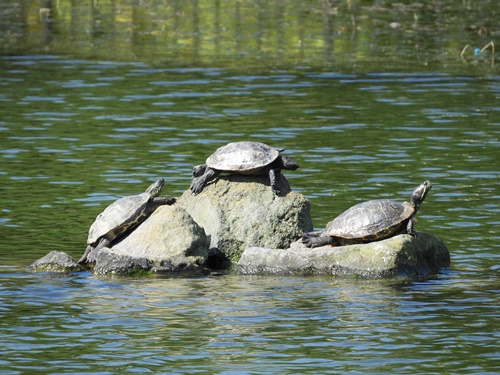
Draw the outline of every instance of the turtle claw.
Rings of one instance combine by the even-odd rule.
[[[314,248],[314,241],[318,236],[312,233],[304,233],[301,240],[304,245],[309,248]]]
[[[313,246],[309,238],[307,237],[303,237],[302,239],[302,243],[307,247],[309,248],[313,248]]]
[[[190,189],[194,195],[197,195],[202,192],[207,183],[212,180],[216,178],[220,173],[220,171],[217,171],[210,168],[205,168],[205,172],[202,176],[198,177],[194,177],[190,185]]]
[[[190,189],[194,195],[198,195],[201,191],[202,192],[204,185],[204,181],[199,178],[194,178],[190,186]]]

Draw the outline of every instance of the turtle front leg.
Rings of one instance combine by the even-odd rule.
[[[155,197],[154,199],[153,197],[154,206],[155,204],[156,208],[162,205],[171,205],[175,204],[176,200],[176,198],[170,197]]]
[[[101,239],[97,245],[91,250],[87,257],[86,262],[87,263],[95,263],[97,259],[97,256],[101,249],[106,247],[110,247],[111,242],[109,239],[105,238],[101,238]]]
[[[200,193],[209,181],[210,181],[216,178],[220,173],[220,171],[217,171],[210,168],[206,168],[205,172],[202,176],[193,178],[191,183],[190,188],[193,194],[196,195]]]
[[[321,236],[317,233],[311,232],[308,233],[304,233],[302,236],[302,243],[306,246],[310,248],[314,248],[324,246],[334,246],[338,245],[332,236]]]
[[[193,168],[192,175],[194,177],[198,177],[202,176],[205,172],[207,168],[207,165],[205,164],[200,164],[202,165],[198,165]]]
[[[102,248],[107,247],[110,245],[110,241],[106,238],[102,237],[96,246],[88,245],[83,255],[78,261],[77,263],[82,265],[85,264],[91,263],[96,261],[96,258],[97,254]]]
[[[165,205],[171,205],[175,204],[176,200],[176,198],[168,197],[154,197],[151,202],[148,203],[148,207],[146,209],[144,213],[145,218],[154,212],[155,212],[158,207]]]
[[[416,233],[414,231],[415,220],[413,218],[408,221],[408,223],[406,229],[407,234],[411,235],[412,237],[416,237]]]

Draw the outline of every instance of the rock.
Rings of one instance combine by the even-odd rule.
[[[51,252],[26,267],[27,271],[34,272],[56,272],[67,273],[74,272],[83,271],[83,269],[80,265],[76,263],[74,259],[66,253],[57,251],[51,251]]]
[[[112,245],[111,249],[101,249],[95,257],[95,265],[93,269],[95,273],[104,274],[112,273],[125,274],[132,274],[148,272],[192,272],[203,268],[208,255],[207,242],[205,232],[191,217],[184,209],[176,204],[171,206],[161,206],[137,228],[119,242]]]
[[[238,271],[245,274],[314,275],[318,274],[343,275],[357,275],[365,277],[389,277],[400,275],[415,277],[429,274],[450,265],[450,255],[444,243],[436,236],[425,233],[417,233],[416,237],[404,234],[380,241],[364,244],[334,247],[320,247],[312,249],[306,247],[299,241],[295,242],[286,250],[257,247],[250,247],[246,249],[237,265]]]
[[[96,255],[96,259],[93,271],[94,273],[104,275],[114,274],[125,275],[134,275],[151,273],[154,266],[154,262],[144,257],[139,257],[135,255],[131,255],[114,249],[104,247]]]
[[[204,228],[207,235],[211,251],[216,249],[229,261],[222,267],[226,268],[231,263],[236,264],[245,249],[254,246],[274,248],[287,248],[291,242],[298,239],[305,232],[312,230],[312,223],[309,202],[303,195],[292,192],[287,180],[281,173],[277,177],[277,186],[282,192],[281,196],[276,196],[269,185],[269,178],[262,176],[249,176],[237,175],[221,176],[207,185],[201,193],[195,196],[188,190],[178,199],[176,204],[184,208],[200,226]],[[224,263],[218,259],[215,263]]]

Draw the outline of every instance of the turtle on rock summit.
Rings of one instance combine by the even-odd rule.
[[[95,260],[97,253],[101,248],[109,246],[112,241],[131,231],[142,222],[157,209],[160,205],[171,205],[175,203],[175,198],[158,197],[164,186],[164,179],[159,179],[148,187],[144,193],[124,197],[119,199],[106,208],[102,213],[98,215],[90,228],[87,243],[88,245],[83,255],[78,262],[80,264],[88,263]],[[92,252],[92,259],[88,258]]]
[[[291,170],[295,170],[300,166],[288,157],[279,155],[282,150],[274,149],[267,145],[259,142],[233,142],[219,148],[210,156],[206,159],[206,164],[195,166],[193,170],[193,178],[190,187],[191,191],[196,195],[201,192],[208,182],[216,178],[220,173],[224,172],[233,174],[252,175],[268,175],[270,180],[270,186],[277,196],[281,193],[276,184],[276,174],[280,173],[282,169]]]
[[[431,189],[432,185],[430,181],[425,181],[414,190],[411,196],[410,202],[405,202],[401,203],[394,201],[385,199],[381,200],[373,200],[357,204],[344,212],[327,224],[324,230],[318,233],[311,232],[303,234],[302,241],[306,246],[311,248],[329,245],[334,246],[339,246],[364,243],[381,240],[402,233],[407,233],[413,235],[414,217],[427,194]]]

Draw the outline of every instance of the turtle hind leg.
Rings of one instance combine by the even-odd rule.
[[[414,230],[415,221],[413,218],[409,220],[406,226],[406,233],[410,235],[415,238],[416,236],[416,232]]]
[[[304,233],[302,237],[302,243],[306,246],[310,248],[314,248],[324,246],[330,245],[333,246],[337,245],[337,244],[333,237],[329,236],[321,236],[317,233],[312,232],[308,233]]]
[[[87,262],[87,258],[90,252],[91,252],[94,247],[90,245],[88,245],[84,253],[81,257],[77,262],[77,264],[82,265],[86,264]]]
[[[193,178],[191,183],[190,188],[194,195],[196,195],[200,193],[209,181],[210,181],[216,178],[220,173],[219,171],[214,170],[210,168],[206,168],[205,172],[202,176]]]

